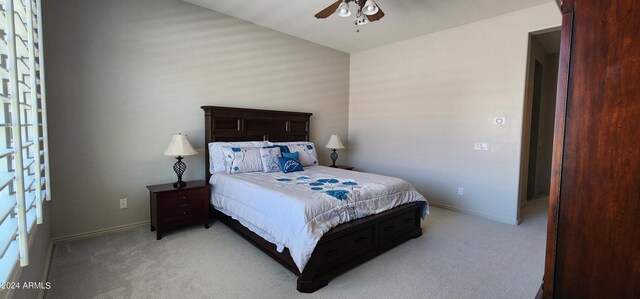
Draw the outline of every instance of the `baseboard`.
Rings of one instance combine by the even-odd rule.
[[[146,221],[140,222],[119,226],[91,231],[82,233],[64,236],[52,238],[52,242],[54,243],[63,241],[67,241],[87,238],[99,236],[109,234],[126,231],[134,229],[141,227],[150,225],[150,221]]]
[[[450,210],[456,211],[486,219],[502,223],[514,225],[518,225],[519,224],[518,220],[501,218],[476,212],[461,208],[449,205],[431,201],[429,201],[429,205]]]

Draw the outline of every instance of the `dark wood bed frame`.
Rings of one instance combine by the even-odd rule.
[[[425,202],[415,202],[402,205],[390,210],[340,225],[332,229],[321,238],[304,270],[300,272],[291,257],[287,248],[281,253],[277,251],[275,245],[265,240],[245,227],[237,221],[211,207],[212,215],[239,233],[245,238],[299,277],[297,281],[297,290],[304,293],[311,293],[325,286],[334,277],[412,238],[416,238],[422,235],[420,214]],[[309,140],[309,128],[311,113],[291,112],[208,106],[202,106],[205,113],[205,144],[216,141],[247,141],[266,140],[277,142]],[[210,178],[209,167],[209,155],[208,146],[205,146],[206,174],[207,182]]]

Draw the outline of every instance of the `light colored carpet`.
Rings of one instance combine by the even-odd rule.
[[[145,228],[87,239],[55,243],[48,280],[53,287],[45,293],[45,298],[294,298],[302,297],[311,298],[533,298],[540,285],[543,273],[546,232],[547,199],[538,199],[525,206],[523,223],[518,226],[502,224],[460,213],[433,207],[423,224],[423,237],[409,241],[366,263],[330,281],[329,285],[310,295],[298,293],[296,289],[296,277],[223,224],[216,221],[208,231],[199,225],[168,232],[161,241],[155,241],[155,234]]]

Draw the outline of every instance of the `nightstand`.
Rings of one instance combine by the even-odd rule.
[[[156,231],[157,240],[161,239],[163,233],[167,230],[178,226],[201,223],[208,229],[210,225],[209,220],[209,185],[202,181],[188,181],[186,187],[179,189],[175,189],[171,183],[151,186],[146,186],[150,193],[151,231]]]
[[[336,168],[348,170],[353,170],[354,168],[353,166],[337,165],[336,164]]]

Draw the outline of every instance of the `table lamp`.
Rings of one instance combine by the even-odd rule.
[[[186,168],[186,164],[182,160],[184,156],[194,155],[198,153],[191,145],[189,142],[187,135],[182,135],[180,133],[172,136],[170,143],[164,153],[165,156],[172,156],[176,157],[177,161],[174,165],[173,168],[176,173],[178,178],[177,182],[173,183],[173,187],[177,189],[183,188],[187,185],[186,182],[182,181],[182,176]]]
[[[338,155],[336,151],[336,149],[344,149],[345,147],[342,143],[338,135],[334,134],[332,134],[329,141],[326,145],[325,147],[328,148],[332,149],[332,152],[330,156],[333,162],[333,164],[329,167],[337,167],[335,163],[338,157]]]

